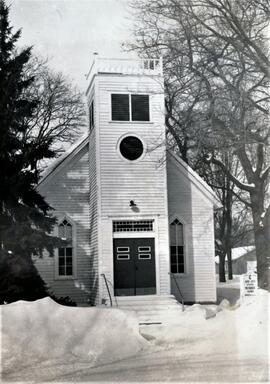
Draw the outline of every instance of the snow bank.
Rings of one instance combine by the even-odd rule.
[[[82,308],[61,306],[49,298],[45,298],[34,302],[21,301],[1,306],[2,324],[2,367],[10,369],[21,365],[27,365],[27,362],[40,361],[61,357],[62,359],[71,357],[89,361],[89,366],[94,365],[98,362],[107,362],[135,355],[143,349],[147,347],[148,343],[139,333],[137,317],[131,312],[125,312],[117,309],[86,307]]]
[[[259,355],[264,356],[269,359],[269,335],[270,313],[270,294],[266,290],[258,289],[256,295],[254,296],[245,297],[240,304],[239,308],[234,311],[233,322],[234,320],[237,333],[237,339],[238,349],[241,355]]]
[[[2,306],[2,365],[4,372],[1,378],[8,381],[49,382],[72,382],[85,381],[108,382],[115,378],[114,382],[140,382],[145,380],[135,380],[136,377],[158,377],[161,382],[179,377],[180,382],[202,381],[206,373],[209,382],[253,382],[266,381],[269,356],[268,340],[269,332],[269,293],[259,289],[256,296],[246,297],[239,307],[230,305],[225,300],[220,306],[208,305],[192,305],[183,312],[168,311],[168,325],[140,327],[140,331],[148,336],[149,343],[139,335],[137,320],[131,312],[114,309],[62,307],[48,298],[31,303],[21,302]],[[206,319],[208,311],[216,313],[215,317]],[[121,360],[116,363],[108,364],[114,360]],[[136,358],[128,358],[137,354]],[[145,347],[145,353],[141,353]]]
[[[268,344],[269,336],[269,300],[270,296],[268,292],[264,290],[258,289],[256,296],[245,297],[243,301],[231,306],[227,300],[222,302],[219,306],[211,305],[207,306],[197,304],[190,307],[183,312],[179,318],[168,326],[143,327],[141,331],[147,338],[158,345],[166,345],[170,348],[177,343],[181,345],[183,352],[188,349],[189,353],[207,353],[211,354],[230,353],[234,354],[240,358],[252,357],[269,358]],[[208,314],[217,314],[213,317]]]

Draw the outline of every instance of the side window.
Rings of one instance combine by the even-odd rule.
[[[112,116],[112,120],[121,121],[128,121],[130,120],[129,107],[129,95],[127,94],[112,94],[111,97]]]
[[[74,255],[73,246],[73,229],[72,224],[65,219],[60,223],[58,227],[58,233],[60,238],[66,241],[66,245],[64,247],[58,248],[58,275],[61,276],[72,276],[73,274],[73,259]]]
[[[184,245],[184,237],[183,224],[177,219],[175,219],[170,225],[170,253],[171,269],[171,273],[185,273],[185,268]]]
[[[94,100],[92,100],[92,101],[89,108],[89,129],[92,130],[94,126]]]

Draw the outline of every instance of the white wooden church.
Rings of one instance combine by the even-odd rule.
[[[108,299],[110,290],[111,296],[174,295],[179,299],[179,288],[185,302],[215,302],[216,298],[213,209],[218,203],[212,190],[200,177],[175,154],[166,150],[164,115],[164,92],[161,60],[127,60],[103,59],[96,57],[88,75],[89,82],[86,94],[89,110],[89,133],[47,170],[39,186],[39,191],[53,208],[59,224],[54,233],[67,240],[66,246],[55,250],[54,258],[45,255],[35,263],[41,275],[56,296],[68,296],[79,305],[99,304]]]

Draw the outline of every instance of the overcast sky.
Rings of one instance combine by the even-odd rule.
[[[50,66],[61,71],[72,79],[81,89],[86,90],[85,75],[90,67],[93,52],[98,52],[101,57],[116,57],[128,56],[121,51],[121,43],[129,38],[132,25],[131,20],[127,7],[127,0],[7,0],[7,4],[11,4],[10,13],[10,20],[15,29],[22,28],[22,36],[19,41],[19,45],[34,45],[34,51],[43,56],[49,58]]]

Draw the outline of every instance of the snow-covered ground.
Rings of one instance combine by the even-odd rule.
[[[223,299],[227,299],[233,306],[240,298],[240,275],[234,275],[232,280],[228,280],[224,283],[219,282],[219,277],[220,276],[216,275],[217,293],[217,300],[219,304]]]
[[[33,303],[21,302],[1,306],[2,332],[2,381],[41,382],[116,382],[198,382],[267,382],[269,378],[269,340],[268,336],[269,314],[269,293],[259,289],[256,296],[246,297],[240,305],[230,306],[227,301],[223,301],[220,306],[208,306],[194,305],[172,317],[168,311],[169,325],[149,325],[139,328],[134,312],[115,309],[63,307],[46,298]]]

